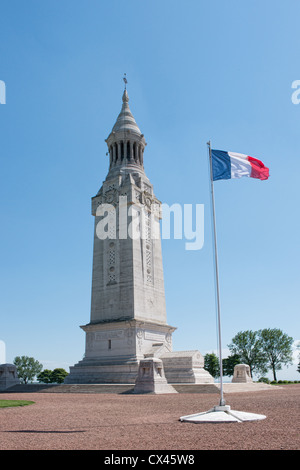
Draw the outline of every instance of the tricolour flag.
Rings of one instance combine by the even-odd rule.
[[[212,159],[213,180],[239,178],[244,176],[265,180],[269,178],[269,169],[259,160],[250,156],[238,153],[228,152],[220,150],[215,150],[211,149]]]

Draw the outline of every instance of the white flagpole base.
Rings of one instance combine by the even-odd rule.
[[[213,422],[240,422],[260,420],[267,418],[265,417],[267,416],[258,414],[240,411],[231,410],[230,406],[226,405],[222,406],[215,406],[211,409],[205,412],[195,414],[181,417],[179,421],[196,423]]]

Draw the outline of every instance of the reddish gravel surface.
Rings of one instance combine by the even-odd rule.
[[[218,403],[219,399],[218,394],[127,395],[109,394],[55,393],[0,393],[0,399],[34,400],[35,404],[23,407],[0,409],[0,450],[179,450],[300,450],[299,426],[300,384],[283,386],[279,389],[240,393],[232,393],[225,395],[227,404],[234,410],[245,411],[267,415],[266,420],[240,423],[206,423],[198,424],[179,422],[180,416],[206,411]]]

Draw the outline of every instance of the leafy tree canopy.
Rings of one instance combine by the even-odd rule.
[[[68,374],[63,368],[57,368],[55,369],[54,369],[51,375],[52,382],[57,383],[63,383],[65,378]]]
[[[287,365],[292,363],[292,348],[293,338],[284,333],[279,329],[272,329],[268,328],[259,331],[261,346],[264,354],[267,359],[267,367],[272,370],[274,379],[276,382],[276,371],[281,369],[283,365]]]
[[[242,362],[240,356],[236,354],[232,355],[227,357],[222,360],[223,371],[223,375],[228,376],[233,376],[234,372],[234,369],[235,365],[239,364]]]
[[[37,375],[37,378],[38,382],[43,383],[51,383],[51,377],[52,371],[48,369],[45,369]]]
[[[34,377],[40,373],[43,367],[43,365],[41,364],[36,360],[32,357],[24,356],[18,356],[14,358],[14,363],[17,369],[17,372],[18,376],[23,383],[26,384],[34,379]]]
[[[219,360],[216,354],[212,353],[210,354],[206,354],[204,357],[204,369],[208,371],[211,375],[211,376],[215,378],[220,376],[220,371]]]
[[[266,362],[267,362],[266,357],[261,347],[261,343],[259,335],[259,332],[255,331],[247,330],[246,331],[242,331],[236,334],[228,346],[232,354],[240,357],[241,363],[249,364],[250,368],[251,375],[252,377],[254,372],[267,373]]]
[[[43,371],[37,376],[37,380],[42,383],[63,383],[65,378],[68,374],[63,368],[57,368],[52,371],[48,369],[46,369]]]
[[[293,338],[284,333],[279,329],[266,328],[261,330],[255,331],[248,330],[237,333],[228,346],[233,355],[239,357],[241,363],[249,364],[252,377],[253,372],[264,374],[270,369],[272,370],[274,379],[276,382],[276,371],[281,369],[283,365],[287,365],[292,363],[292,348]],[[225,362],[225,370],[230,372],[230,366],[227,370]]]

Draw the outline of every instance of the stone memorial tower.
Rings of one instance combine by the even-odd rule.
[[[109,155],[109,170],[106,178],[96,196],[92,198],[92,214],[95,218],[91,309],[90,323],[81,327],[86,332],[86,347],[84,359],[70,369],[66,383],[134,383],[138,370],[139,361],[157,342],[166,352],[172,350],[172,334],[175,329],[167,324],[161,246],[159,233],[160,201],[155,197],[152,185],[144,171],[143,159],[146,142],[130,110],[128,93],[125,87],[121,111],[106,141]]]
[[[203,356],[197,351],[189,351],[172,353],[172,334],[176,328],[167,325],[160,232],[159,222],[161,209],[161,204],[154,194],[152,185],[144,171],[144,152],[146,142],[129,108],[129,97],[125,86],[121,111],[111,132],[106,140],[109,158],[109,170],[106,178],[96,196],[92,198],[92,214],[95,218],[91,306],[90,322],[82,327],[86,335],[85,357],[72,367],[64,383],[113,383],[134,384],[138,374],[139,364],[142,359],[157,358],[163,360],[166,379],[173,382],[210,383],[214,380],[203,368]]]

